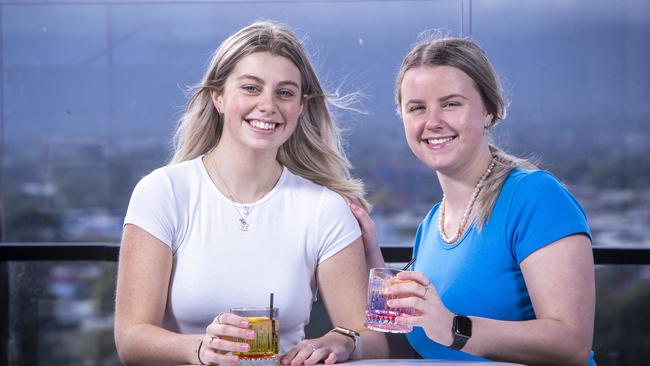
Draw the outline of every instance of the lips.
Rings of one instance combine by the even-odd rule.
[[[426,138],[421,141],[425,142],[430,148],[441,148],[448,144],[457,138],[457,136],[445,136],[447,137]]]
[[[275,122],[269,121],[264,121],[256,119],[250,119],[245,121],[253,127],[257,129],[268,131],[271,131],[275,129],[279,124]]]

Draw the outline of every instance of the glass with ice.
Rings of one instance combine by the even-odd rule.
[[[412,316],[416,314],[414,308],[395,308],[387,306],[387,301],[393,299],[397,298],[395,295],[387,294],[386,289],[391,286],[401,283],[410,282],[400,280],[396,277],[400,270],[388,268],[372,268],[369,274],[368,293],[366,310],[365,325],[367,328],[378,331],[394,333],[407,333],[412,330],[412,326],[399,324],[395,324],[395,318],[399,316]]]

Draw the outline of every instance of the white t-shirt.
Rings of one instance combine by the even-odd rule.
[[[250,226],[247,232],[239,230],[239,216],[232,202],[218,190],[209,177],[201,158],[159,168],[143,178],[134,189],[124,223],[134,224],[145,230],[169,246],[173,254],[173,265],[163,326],[172,331],[183,333],[203,333],[216,315],[233,307],[250,306],[269,306],[269,293],[274,293],[274,306],[279,308],[281,354],[304,338],[304,327],[307,323],[317,289],[315,275],[317,265],[335,254],[360,237],[361,232],[344,199],[333,191],[293,174],[285,167],[276,186],[266,195],[255,203],[247,219]]]

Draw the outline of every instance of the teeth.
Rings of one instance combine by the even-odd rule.
[[[264,122],[257,120],[251,120],[250,123],[252,126],[259,129],[268,130],[274,129],[276,125],[276,123]]]
[[[444,138],[428,139],[427,142],[429,144],[441,144],[449,142],[454,139],[452,138],[454,137],[448,137]]]

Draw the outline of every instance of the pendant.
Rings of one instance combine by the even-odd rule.
[[[248,231],[249,226],[245,219],[241,218],[239,219],[240,223],[239,229],[242,231]]]
[[[243,206],[243,213],[245,217],[246,215],[246,217],[250,214],[251,208],[250,206]]]

